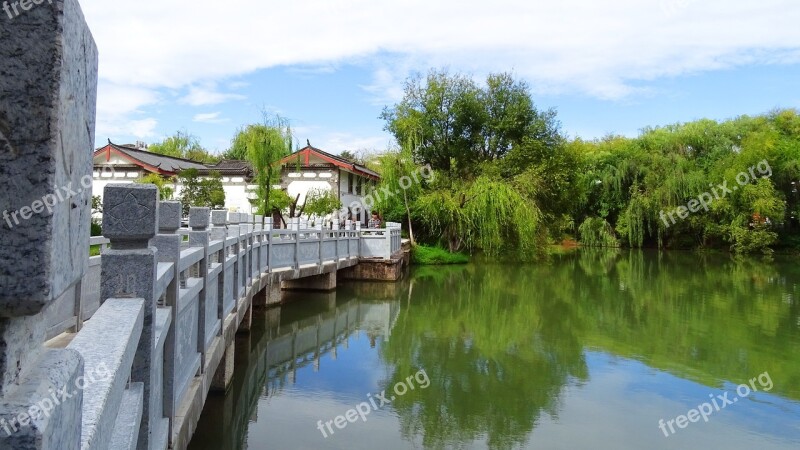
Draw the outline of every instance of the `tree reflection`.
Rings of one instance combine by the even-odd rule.
[[[543,414],[558,416],[560,399],[566,386],[587,381],[590,374],[584,356],[586,348],[640,360],[652,367],[711,386],[721,386],[724,381],[739,383],[768,370],[775,382],[774,394],[800,399],[800,269],[794,264],[734,260],[724,255],[622,251],[607,252],[583,251],[540,266],[477,265],[443,271],[426,269],[413,275],[408,299],[389,340],[382,347],[382,355],[393,370],[383,386],[388,390],[423,368],[432,382],[428,389],[416,389],[394,400],[405,438],[421,437],[425,448],[457,448],[484,439],[490,448],[509,448],[525,444]]]

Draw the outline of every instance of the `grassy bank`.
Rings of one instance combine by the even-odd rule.
[[[452,253],[439,247],[431,247],[422,245],[418,245],[412,248],[412,264],[417,265],[440,265],[461,264],[465,264],[469,262],[469,256],[462,253]]]

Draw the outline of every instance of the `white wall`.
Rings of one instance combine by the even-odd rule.
[[[223,189],[225,192],[226,200],[225,209],[234,212],[239,212],[252,213],[253,209],[248,198],[255,198],[255,194],[247,191],[255,186],[248,186],[243,179],[234,177],[233,179],[223,179]],[[102,173],[96,170],[93,179],[92,195],[100,197],[102,202],[104,188],[109,184],[132,183],[142,175],[140,173],[119,171]],[[178,184],[170,185],[173,189],[173,198],[177,200],[181,193],[182,185]]]

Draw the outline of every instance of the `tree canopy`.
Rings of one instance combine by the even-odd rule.
[[[244,155],[247,161],[252,165],[254,177],[253,182],[256,186],[257,206],[258,214],[267,216],[276,211],[281,212],[287,205],[288,196],[281,189],[275,189],[274,185],[280,181],[280,174],[281,168],[276,164],[283,158],[291,154],[293,147],[293,138],[291,129],[286,119],[279,117],[271,117],[264,113],[263,123],[249,125],[241,129],[234,138],[232,149],[243,147],[245,151]]]
[[[148,146],[148,151],[167,156],[186,159],[208,164],[212,164],[219,161],[219,157],[212,154],[202,147],[198,138],[185,131],[178,131],[173,135],[168,137],[158,143],[153,143]]]
[[[190,207],[208,207],[214,209],[224,208],[225,204],[225,193],[223,188],[220,174],[213,172],[207,177],[200,177],[196,169],[190,169],[182,171],[178,176],[178,179],[181,186],[180,200],[182,204],[184,215],[188,215]]]
[[[528,85],[509,74],[493,74],[480,83],[465,75],[432,70],[426,77],[414,76],[406,82],[403,100],[383,110],[381,118],[403,148],[382,158],[379,167],[385,176],[377,190],[395,193],[377,203],[389,220],[407,221],[421,242],[497,256],[528,258],[540,253],[544,245],[575,236],[586,245],[678,248],[726,248],[738,253],[769,252],[777,245],[800,247],[800,114],[795,110],[778,110],[757,117],[744,116],[721,122],[705,119],[687,123],[644,129],[637,138],[610,136],[592,141],[563,137],[555,110],[537,110]],[[428,166],[435,174],[436,182],[418,182],[411,188],[398,188],[398,179]],[[736,188],[719,196],[720,186]]]

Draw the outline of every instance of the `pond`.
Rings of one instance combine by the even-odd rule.
[[[190,449],[543,449],[683,449],[687,448],[764,449],[800,449],[800,266],[798,258],[776,257],[774,261],[734,260],[727,255],[672,252],[583,250],[536,265],[471,264],[467,266],[415,268],[401,283],[342,283],[334,294],[285,293],[293,302],[255,315],[252,333],[237,337],[236,374],[227,395],[210,395]]]

